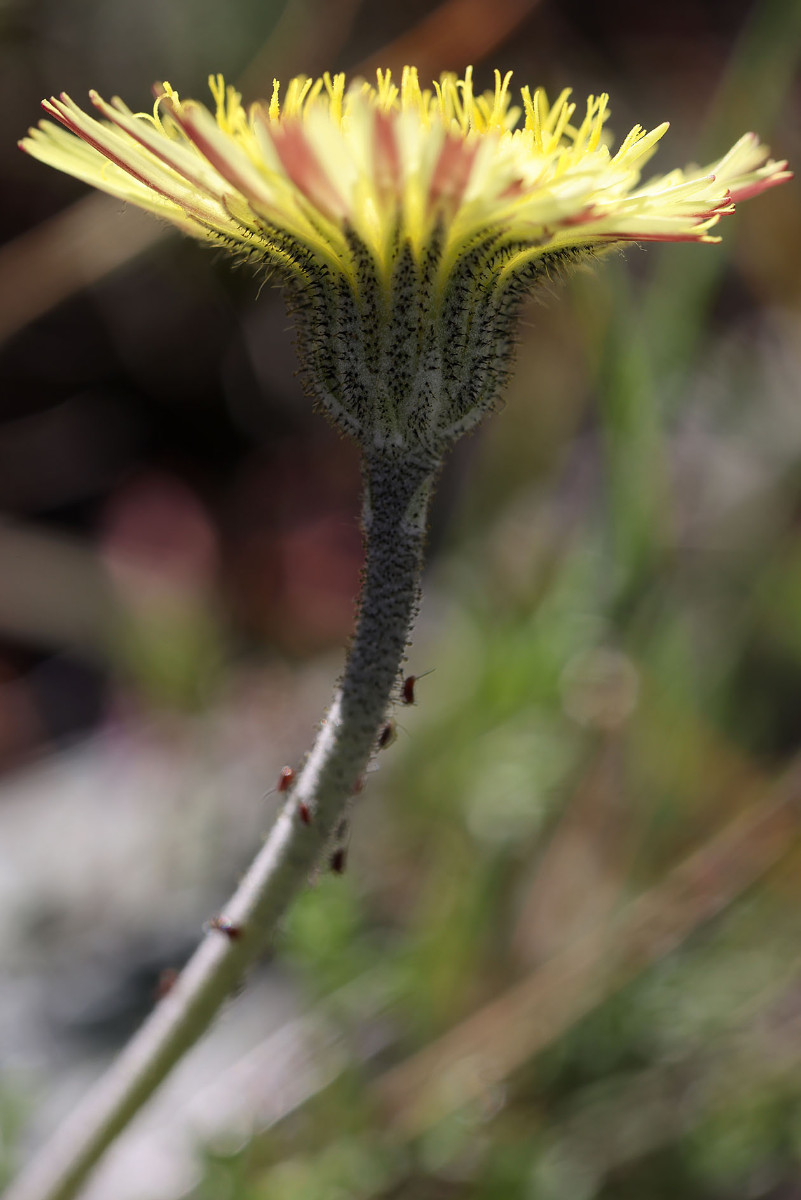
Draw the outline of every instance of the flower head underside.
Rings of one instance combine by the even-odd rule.
[[[399,85],[379,70],[375,85],[357,81],[347,87],[344,75],[292,79],[283,98],[276,80],[271,100],[244,107],[239,94],[219,77],[210,79],[215,111],[193,100],[183,101],[167,82],[157,88],[153,114],[132,113],[117,97],[109,103],[91,92],[99,118],[88,116],[66,94],[43,105],[60,124],[44,121],[20,145],[36,158],[169,220],[186,232],[269,267],[286,283],[298,323],[302,359],[315,393],[342,427],[373,444],[416,441],[436,453],[493,405],[507,371],[515,307],[542,275],[610,246],[631,240],[715,241],[711,230],[736,202],[790,178],[785,163],[772,160],[755,135],[747,133],[717,164],[642,180],[642,171],[668,127],[664,124],[649,132],[637,125],[613,152],[605,134],[608,97],[590,97],[580,113],[566,89],[551,105],[543,91],[523,88],[515,105],[506,76],[496,72],[495,90],[476,95],[469,69],[462,79],[446,74],[430,89],[422,89],[415,69],[405,68]]]

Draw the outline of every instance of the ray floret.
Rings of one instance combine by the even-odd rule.
[[[166,219],[190,234],[272,270],[285,285],[298,324],[301,355],[311,387],[335,421],[370,446],[414,445],[435,456],[495,404],[509,367],[516,310],[522,297],[545,276],[617,244],[633,241],[718,241],[715,226],[736,204],[790,178],[785,162],[773,160],[754,134],[746,134],[716,163],[643,180],[642,173],[669,126],[634,127],[614,152],[607,137],[608,96],[590,96],[581,112],[566,88],[552,104],[542,89],[521,88],[519,105],[513,102],[509,74],[495,73],[495,89],[476,94],[470,68],[461,79],[448,73],[424,89],[414,68],[406,67],[399,81],[379,69],[374,83],[328,75],[292,78],[284,92],[275,80],[271,98],[245,107],[239,93],[219,76],[211,77],[212,107],[184,99],[166,82],[156,87],[153,113],[134,113],[117,97],[109,102],[90,92],[97,116],[88,115],[64,93],[43,103],[49,116],[20,143],[34,157]]]

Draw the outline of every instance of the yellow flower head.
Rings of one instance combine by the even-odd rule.
[[[415,68],[405,68],[399,85],[379,70],[375,85],[355,80],[347,89],[344,75],[292,79],[283,98],[276,80],[271,100],[244,107],[239,94],[219,77],[210,79],[215,111],[180,98],[167,82],[157,88],[153,114],[134,114],[117,97],[110,103],[90,92],[101,119],[88,116],[66,94],[43,103],[64,129],[45,120],[20,144],[30,155],[165,218],[189,233],[269,266],[286,282],[298,322],[303,361],[317,396],[342,426],[374,446],[415,443],[436,453],[493,405],[508,368],[516,304],[542,275],[592,253],[629,240],[715,241],[709,231],[736,202],[789,178],[785,163],[773,161],[754,134],[747,134],[716,164],[641,181],[641,171],[668,127],[634,128],[613,153],[604,134],[608,96],[589,97],[585,113],[578,113],[567,89],[550,105],[543,90],[521,89],[521,105],[513,104],[509,77],[496,72],[495,90],[475,95],[470,70],[461,79],[445,74],[429,89],[421,88]]]

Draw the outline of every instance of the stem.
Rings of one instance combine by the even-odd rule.
[[[366,458],[364,521],[366,559],[357,628],[341,682],[299,779],[258,855],[221,915],[236,936],[211,929],[175,984],[90,1094],[6,1193],[5,1200],[70,1200],[103,1154],[182,1057],[201,1036],[252,963],[260,956],[292,898],[304,885],[338,827],[372,753],[395,688],[417,606],[428,501],[434,474],[432,466],[386,454],[375,454]],[[307,806],[311,824],[298,817],[301,804]]]

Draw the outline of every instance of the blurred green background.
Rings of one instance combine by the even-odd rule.
[[[347,874],[317,878],[285,923],[271,958],[89,1187],[98,1200],[437,1200],[451,1196],[532,1200],[799,1200],[801,1196],[801,403],[801,206],[796,182],[746,204],[721,224],[722,246],[635,247],[535,299],[523,313],[517,370],[504,411],[456,450],[442,478],[432,522],[424,603],[408,667],[423,678],[354,810]],[[278,770],[302,759],[341,665],[360,568],[358,459],[302,396],[281,294],[219,257],[22,156],[14,149],[45,95],[65,89],[80,101],[90,86],[145,109],[154,78],[202,98],[209,72],[223,71],[251,100],[294,73],[418,64],[424,76],[473,63],[480,83],[511,67],[516,81],[611,94],[613,131],[672,121],[654,170],[715,158],[752,127],[793,165],[801,162],[801,5],[795,0],[642,6],[619,0],[418,0],[396,8],[370,0],[189,0],[131,5],[121,0],[4,0],[0,7],[0,193],[5,243],[0,249],[0,763],[0,1177],[28,1154],[124,1042],[248,862],[275,810]]]

